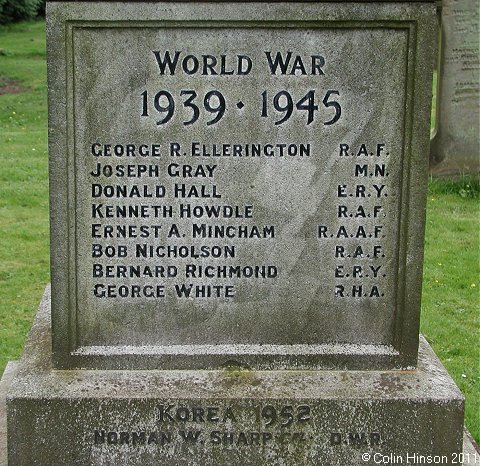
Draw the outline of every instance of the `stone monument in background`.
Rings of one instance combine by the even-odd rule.
[[[436,131],[432,140],[430,159],[430,172],[434,175],[449,175],[478,174],[480,170],[480,59],[479,41],[480,31],[479,27],[480,5],[479,0],[442,0],[440,55],[440,63],[437,80],[437,116]]]
[[[7,398],[9,461],[14,466],[89,465],[374,465],[383,457],[414,461],[439,455],[453,462],[462,449],[463,397],[426,343],[418,336],[429,141],[429,119],[435,31],[435,2],[354,3],[297,3],[49,2],[47,17],[52,270],[52,290],[46,292]]]

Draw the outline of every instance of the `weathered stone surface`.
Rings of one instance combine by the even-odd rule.
[[[478,174],[480,170],[480,93],[480,73],[479,24],[480,12],[478,0],[442,0],[441,39],[441,59],[438,77],[437,116],[437,129],[431,145],[431,173],[435,175],[449,175]]]
[[[463,397],[425,341],[421,343],[418,370],[405,372],[374,371],[251,371],[235,368],[218,371],[118,371],[55,370],[51,368],[50,357],[51,334],[49,297],[48,292],[41,304],[16,376],[8,394],[9,463],[16,466],[87,465],[242,465],[349,465],[375,464],[375,454],[404,456],[408,454],[453,456],[462,450]],[[183,440],[187,432],[198,434],[197,441]],[[362,461],[362,454],[371,454],[371,460]]]
[[[463,398],[424,340],[417,358],[428,139],[435,4],[431,3],[300,3],[296,4],[56,2],[48,5],[49,107],[52,245],[52,299],[47,291],[7,397],[9,461],[13,465],[317,465],[378,464],[379,457],[428,458],[439,454],[453,462],[462,449]]]
[[[0,381],[0,462],[0,466],[7,466],[7,456],[6,441],[7,437],[6,412],[6,406],[5,401],[7,389],[10,385],[14,374],[18,367],[18,362],[11,362],[8,365]],[[480,456],[480,451],[474,441],[466,430],[464,432],[463,443],[464,465],[469,466],[473,466],[479,462]]]
[[[0,379],[0,466],[7,466],[7,426],[6,403],[6,399],[7,391],[13,379],[15,373],[18,367],[18,362],[9,362],[6,367]]]
[[[231,361],[257,369],[303,368],[406,369],[416,365],[422,262],[431,80],[435,3],[356,4],[352,3],[245,4],[241,3],[53,3],[48,7],[48,29],[54,361],[57,368],[219,368]]]

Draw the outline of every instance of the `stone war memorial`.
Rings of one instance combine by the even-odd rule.
[[[429,143],[429,113],[436,33],[435,1],[295,3],[183,2],[48,2],[47,13],[51,219],[51,290],[46,291],[7,396],[9,465],[21,466],[126,465],[148,466],[171,465],[373,465],[383,461],[417,464],[434,457],[455,465],[462,450],[463,397],[424,339],[418,338]]]
[[[479,47],[480,23],[480,10],[478,0],[443,0],[441,16],[440,66],[438,72],[437,112],[436,131],[431,143],[431,173],[436,176],[475,175],[480,173],[480,137],[479,133],[480,111],[480,52]]]

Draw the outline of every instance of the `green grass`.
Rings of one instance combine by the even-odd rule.
[[[26,92],[0,95],[0,374],[7,361],[20,358],[25,336],[28,331],[45,285],[49,281],[48,194],[47,169],[47,112],[46,103],[44,22],[30,22],[0,28],[0,87],[13,81],[25,87]],[[479,180],[463,178],[455,181],[431,180],[428,202],[422,319],[422,330],[466,397],[466,424],[476,439],[480,441],[479,410],[479,289]]]
[[[27,88],[25,92],[0,94],[0,372],[2,372],[7,361],[18,358],[44,287],[49,280],[47,148],[47,124],[45,44],[43,22],[31,22],[0,27],[0,89],[7,85],[9,89]]]
[[[479,391],[480,387],[479,312],[480,295],[479,268],[479,179],[464,178],[456,181],[440,180],[431,180],[429,187],[426,232],[421,331],[426,337],[466,397],[466,416],[468,428],[478,442],[480,438],[480,414]]]

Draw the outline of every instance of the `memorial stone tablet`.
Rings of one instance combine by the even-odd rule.
[[[463,397],[426,343],[418,334],[424,216],[428,162],[430,102],[434,48],[435,3],[414,2],[359,2],[291,3],[55,2],[47,4],[52,247],[52,295],[45,294],[7,398],[9,461],[14,466],[91,465],[105,466],[266,465],[372,466],[381,462],[413,463],[457,462],[462,447]]]
[[[209,5],[124,5],[122,13],[97,2],[81,8],[80,4],[52,5],[49,26],[50,145],[52,205],[53,320],[55,363],[60,367],[214,368],[232,361],[255,368],[294,367],[406,368],[416,366],[424,213],[426,131],[427,119],[412,126],[413,117],[428,113],[429,101],[415,89],[429,90],[428,78],[420,69],[431,64],[431,47],[426,42],[425,15],[433,6],[418,5],[418,18],[407,7],[359,5],[353,14],[340,5],[302,5],[303,15],[280,15],[277,7],[265,4],[261,19],[236,5],[228,4],[220,11]]]
[[[431,173],[435,175],[453,175],[476,174],[480,173],[480,147],[479,132],[480,110],[480,51],[479,38],[480,14],[477,0],[444,0],[442,4],[441,21],[441,59],[438,76],[436,132],[431,145]]]

